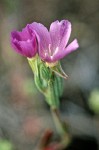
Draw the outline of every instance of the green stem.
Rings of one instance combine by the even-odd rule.
[[[55,125],[57,130],[61,137],[63,145],[67,146],[70,142],[71,140],[70,136],[67,132],[65,127],[60,117],[60,116],[59,112],[57,108],[51,108],[51,111]]]
[[[65,135],[65,130],[63,126],[62,122],[60,118],[58,109],[56,108],[51,108],[53,107],[50,108],[51,110],[52,115],[56,128],[60,135],[63,135],[61,136]]]

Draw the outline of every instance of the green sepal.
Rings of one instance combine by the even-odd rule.
[[[63,80],[60,76],[56,75],[55,76],[55,82],[54,86],[56,94],[58,97],[61,97],[63,92]]]
[[[62,78],[56,74],[55,73],[52,69],[47,66],[46,65],[37,55],[36,57],[32,59],[28,59],[28,61],[31,67],[34,74],[34,80],[37,87],[40,92],[43,93],[44,97],[45,95],[46,101],[51,107],[55,108],[59,107],[59,97],[61,96],[62,92]],[[58,73],[60,71],[57,65],[56,70],[57,68],[56,72],[58,69]]]
[[[47,81],[49,80],[51,76],[51,72],[49,68],[50,67],[46,67],[45,63],[41,61],[40,65],[39,66],[40,74],[41,78]]]
[[[46,95],[46,100],[51,107],[55,108],[59,107],[60,102],[59,99],[62,94],[63,90],[62,81],[63,79],[55,74],[55,73],[52,72],[52,75],[49,81],[48,82],[48,87],[46,93],[45,97]]]
[[[54,108],[58,108],[59,106],[59,98],[55,90],[55,81],[51,79],[48,81],[48,86],[46,95],[45,95],[47,103],[52,107]]]
[[[57,74],[59,76],[65,79],[69,78],[68,77],[68,75],[66,75],[66,74],[63,70],[59,62],[58,63],[58,64],[53,67],[51,67],[51,70]]]
[[[40,66],[41,62],[39,57],[38,56],[37,54],[36,56],[31,59],[28,59],[29,64],[34,74],[34,80],[37,87],[39,91],[43,93],[44,95],[45,92],[45,88],[47,87],[44,86],[44,82],[42,78],[41,79],[40,70]]]
[[[35,75],[34,74],[34,78],[35,84],[39,91],[43,94],[45,94],[46,90],[45,86],[42,84],[42,81],[39,76]]]
[[[27,58],[28,60],[28,62],[34,74],[38,75],[38,58],[39,58],[37,54],[36,56],[30,59],[31,58]]]

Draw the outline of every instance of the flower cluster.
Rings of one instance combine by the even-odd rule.
[[[79,46],[76,38],[69,44],[68,43],[71,33],[71,23],[67,20],[64,20],[60,21],[56,21],[51,24],[50,27],[49,32],[48,30],[45,26],[39,23],[33,22],[32,24],[28,24],[21,32],[17,31],[13,31],[11,34],[11,40],[12,46],[17,53],[19,53],[24,56],[27,57],[29,64],[34,74],[34,80],[37,87],[40,92],[42,92],[46,99],[46,101],[52,108],[56,108],[59,107],[59,103],[60,103],[59,99],[62,94],[62,77],[66,79],[67,79],[68,76],[66,75],[62,69],[60,64],[59,61],[61,59],[70,53],[76,50]]]
[[[61,59],[66,56],[70,53],[76,50],[79,46],[76,38],[69,44],[68,43],[70,37],[71,31],[71,23],[67,20],[63,20],[61,21],[56,21],[51,23],[49,31],[48,30],[45,26],[39,23],[33,22],[32,24],[28,24],[21,32],[17,31],[15,31],[11,32],[11,41],[12,45],[15,50],[15,51],[28,58],[32,58],[36,56],[37,53],[40,58],[40,59],[47,63],[50,66],[54,66],[50,64],[54,64],[54,65]]]

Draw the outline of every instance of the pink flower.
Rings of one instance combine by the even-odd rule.
[[[15,50],[17,52],[26,57],[31,58],[36,55],[37,49],[37,45],[36,36],[34,32],[34,31],[29,28],[29,25],[28,25],[21,31],[23,32],[15,31],[11,32],[11,42],[12,46]]]
[[[39,23],[34,22],[31,24],[30,25],[31,30],[35,31],[37,37],[39,48],[39,55],[43,61],[44,60],[45,62],[52,63],[53,63],[61,59],[77,49],[79,46],[77,40],[78,39],[74,39],[68,46],[69,37],[70,39],[71,29],[71,23],[67,20],[64,20],[60,21],[56,21],[51,24],[50,27],[49,32],[45,26]]]

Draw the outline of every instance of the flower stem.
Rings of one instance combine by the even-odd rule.
[[[51,106],[51,109],[50,107],[51,111],[53,118],[57,131],[61,137],[62,142],[61,140],[61,142],[64,146],[62,147],[65,147],[70,143],[71,139],[70,135],[67,133],[66,128],[60,117],[59,111],[58,108],[52,108]]]

